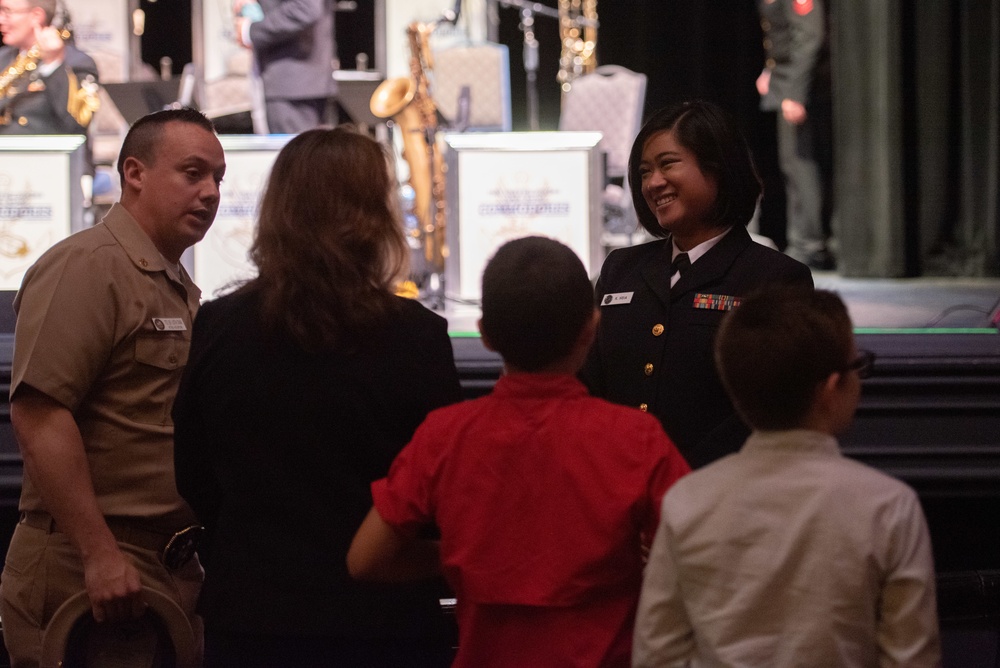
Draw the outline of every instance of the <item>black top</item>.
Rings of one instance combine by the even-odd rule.
[[[229,295],[203,305],[195,321],[190,357],[174,407],[177,488],[210,531],[205,561],[206,579],[199,606],[209,630],[354,638],[427,637],[448,633],[438,605],[439,583],[389,587],[354,582],[347,573],[345,559],[351,539],[372,504],[369,484],[387,473],[389,465],[430,410],[460,400],[460,388],[445,320],[412,300],[399,299],[400,310],[354,354],[333,351],[308,355],[290,341],[263,336],[256,293]]]
[[[667,432],[693,469],[739,449],[749,431],[736,414],[716,372],[713,353],[714,336],[730,302],[726,297],[744,297],[758,287],[775,281],[813,286],[809,267],[779,252],[754,242],[745,228],[738,225],[683,273],[674,288],[670,288],[672,242],[669,238],[611,252],[604,264],[596,288],[596,298],[602,312],[598,336],[581,376],[594,395],[629,406],[643,407],[658,417]],[[702,305],[712,302],[711,308],[695,308],[697,295],[706,295]]]

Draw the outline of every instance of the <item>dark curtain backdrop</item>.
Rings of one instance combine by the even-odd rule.
[[[966,0],[954,3],[852,0],[834,2],[836,213],[842,252],[841,272],[848,276],[903,276],[926,275],[993,276],[1000,274],[1000,254],[998,208],[1000,201],[1000,131],[1000,0]]]
[[[830,0],[834,70],[835,116],[835,223],[840,245],[840,273],[852,277],[953,276],[1000,276],[1000,0]],[[687,97],[707,97],[730,109],[742,121],[764,178],[765,193],[759,231],[785,246],[784,188],[777,165],[774,115],[760,112],[754,82],[764,60],[755,0],[599,0],[598,62],[616,64],[648,74],[646,113]],[[142,57],[155,66],[161,54],[173,57],[175,72],[190,59],[188,0],[141,1],[149,14]],[[556,20],[538,15],[534,25],[540,45],[538,84],[541,129],[555,129],[558,121],[560,94],[555,80],[560,47]],[[500,8],[500,41],[510,47],[512,108],[515,130],[527,130],[525,81],[518,11]],[[342,62],[351,63],[356,52],[370,49],[373,0],[357,0],[357,10],[337,19]],[[348,28],[365,34],[358,38],[347,33]],[[540,0],[553,8],[558,0]]]
[[[840,273],[855,277],[898,277],[923,275],[1000,276],[1000,168],[1000,0],[962,0],[954,3],[931,0],[831,0],[831,37],[835,82],[835,223],[840,249]],[[761,35],[754,0],[707,2],[700,0],[600,0],[598,62],[623,66],[648,74],[647,112],[689,96],[705,97],[723,104],[741,119],[766,182],[760,231],[784,246],[784,192],[776,157],[774,116],[759,111],[754,81],[762,65]],[[541,46],[539,81],[542,129],[556,127],[560,94],[554,82],[559,48],[556,21],[539,16],[535,22]],[[526,129],[524,79],[517,11],[501,10],[501,41],[510,45],[515,129]]]

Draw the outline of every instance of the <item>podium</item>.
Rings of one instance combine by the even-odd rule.
[[[445,263],[445,288],[448,297],[474,302],[479,301],[481,275],[489,258],[503,243],[516,238],[536,235],[557,239],[576,251],[590,276],[599,271],[603,258],[600,240],[603,225],[600,196],[603,185],[603,157],[597,146],[602,136],[600,132],[508,132],[454,134],[446,135],[447,185],[446,191],[448,210],[446,236],[449,254]]]
[[[85,168],[85,137],[81,135],[51,135],[47,136],[0,136],[0,291],[15,291],[19,288],[25,272],[49,247],[85,226],[84,194],[81,181]]]
[[[225,152],[227,166],[225,178],[220,187],[220,204],[214,223],[204,238],[193,247],[193,279],[202,291],[202,299],[207,300],[220,295],[236,282],[253,278],[257,271],[247,256],[254,237],[259,198],[262,194],[277,154],[294,135],[220,135],[219,139]]]

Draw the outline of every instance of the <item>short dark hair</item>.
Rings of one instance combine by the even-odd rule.
[[[487,264],[482,277],[482,331],[494,349],[514,368],[528,372],[539,371],[565,358],[572,350],[594,309],[593,288],[582,262],[572,249],[557,241],[542,237],[525,237],[508,242],[499,248]]]
[[[121,186],[125,188],[124,162],[132,156],[147,165],[155,160],[157,147],[165,125],[172,122],[190,123],[201,127],[214,134],[215,128],[212,122],[201,111],[185,107],[178,109],[170,109],[153,112],[137,120],[130,128],[124,139],[118,158],[117,165]]]
[[[636,212],[641,225],[655,237],[665,237],[669,233],[661,227],[643,198],[640,165],[644,146],[651,137],[663,131],[673,130],[679,143],[694,154],[702,171],[716,180],[717,192],[714,223],[721,227],[749,223],[762,190],[761,181],[756,169],[748,143],[731,115],[714,103],[701,100],[691,100],[656,112],[644,125],[633,143],[629,159],[627,176]]]
[[[847,369],[851,362],[853,334],[851,320],[843,301],[834,292],[775,285],[753,294],[724,318],[716,337],[715,358],[721,379],[735,407],[745,421],[755,429],[780,430],[799,427],[811,408],[817,389],[832,373]]]

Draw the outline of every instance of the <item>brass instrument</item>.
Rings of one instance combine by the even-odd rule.
[[[70,86],[67,110],[81,126],[86,127],[99,107],[98,86],[90,75],[84,82],[78,82],[74,74],[70,73]],[[0,75],[0,100],[15,96],[22,91],[11,87],[22,77],[36,70],[41,56],[41,49],[36,43],[27,51],[18,55],[13,62]],[[53,25],[64,42],[73,35],[67,27]],[[0,123],[9,122],[9,112],[4,112]]]
[[[598,26],[597,0],[558,0],[559,25],[561,44],[561,52],[557,79],[564,94],[570,89],[573,80],[577,77],[594,71],[597,65],[596,58],[596,50]]]
[[[6,98],[11,85],[26,73],[33,71],[37,68],[37,64],[40,58],[40,50],[37,45],[33,45],[29,50],[17,56],[14,61],[0,76],[0,98]]]
[[[434,67],[428,39],[435,26],[415,22],[406,27],[410,50],[410,76],[391,79],[382,82],[374,92],[370,100],[370,110],[377,118],[392,118],[402,134],[403,156],[410,168],[409,183],[415,194],[414,214],[419,222],[418,232],[426,259],[433,272],[441,274],[444,268],[444,260],[448,253],[445,243],[446,214],[445,191],[445,167],[442,154],[437,145],[438,118],[436,105],[431,97],[428,73]]]

